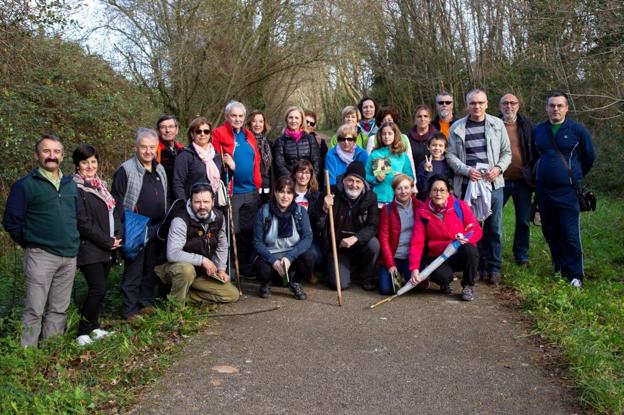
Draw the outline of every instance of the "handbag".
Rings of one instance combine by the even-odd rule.
[[[121,249],[125,258],[131,260],[135,259],[148,241],[148,226],[151,219],[127,209],[124,212],[124,241]]]
[[[567,170],[577,194],[577,198],[579,203],[579,209],[581,212],[592,211],[596,210],[597,203],[597,199],[594,193],[584,188],[578,183],[573,174],[569,166],[567,161],[563,155],[553,136],[549,135],[551,143],[557,152]]]

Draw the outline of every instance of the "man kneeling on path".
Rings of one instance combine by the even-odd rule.
[[[214,195],[210,183],[195,183],[191,188],[191,195],[184,208],[180,209],[171,221],[167,239],[167,263],[157,266],[154,271],[164,283],[171,285],[171,295],[180,300],[189,299],[196,302],[203,301],[225,303],[234,302],[239,299],[239,294],[225,270],[228,256],[228,245],[223,214],[217,209],[213,209],[214,203]]]

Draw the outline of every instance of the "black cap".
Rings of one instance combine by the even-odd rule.
[[[364,166],[361,162],[357,161],[353,161],[353,162],[349,164],[343,176],[343,178],[345,178],[349,176],[354,176],[360,179],[365,183],[366,183]]]

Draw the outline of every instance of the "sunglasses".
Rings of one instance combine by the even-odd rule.
[[[317,122],[313,121],[306,120],[306,124],[309,126],[313,127],[317,124],[315,123]]]
[[[437,101],[437,104],[442,105],[450,105],[454,102],[452,101]]]
[[[195,134],[199,135],[200,134],[209,135],[211,134],[211,130],[209,129],[196,129],[195,132]]]
[[[355,138],[353,137],[347,136],[349,137],[338,137],[337,140],[338,142],[351,141],[355,141]]]

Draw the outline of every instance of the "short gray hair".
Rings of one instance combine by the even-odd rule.
[[[469,98],[473,95],[477,94],[478,93],[483,93],[486,97],[486,101],[487,99],[487,93],[483,90],[478,88],[474,88],[476,89],[473,89],[466,94],[466,104],[468,104]]]
[[[227,116],[233,109],[237,107],[242,108],[243,111],[246,116],[246,107],[240,102],[235,100],[231,100],[226,104],[224,112],[224,115]]]
[[[443,90],[438,93],[435,98],[436,104],[438,100],[438,99],[443,96],[450,96],[452,98],[454,97],[448,92]]]
[[[146,128],[141,127],[136,130],[136,133],[135,144],[139,144],[139,141],[146,136],[151,136],[154,140],[158,141],[158,134],[154,129]]]

